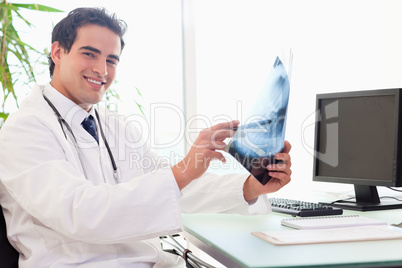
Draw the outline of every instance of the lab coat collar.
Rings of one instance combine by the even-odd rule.
[[[95,118],[95,109],[93,106],[89,112],[83,109],[83,108],[66,97],[58,91],[49,83],[44,86],[43,90],[43,94],[51,101],[56,108],[60,114],[66,121],[68,124],[73,125],[78,123],[79,124],[87,117],[92,114]]]

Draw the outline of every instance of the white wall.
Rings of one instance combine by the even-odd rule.
[[[293,146],[292,152],[293,166],[293,182],[287,187],[287,191],[295,191],[312,186],[312,160],[313,129],[311,114],[315,111],[315,95],[319,93],[358,90],[402,87],[402,24],[400,20],[402,9],[402,1],[348,0],[329,1],[317,0],[302,1],[298,0],[270,1],[259,0],[229,1],[204,0],[196,2],[198,10],[197,17],[197,71],[198,109],[201,114],[206,114],[211,118],[219,114],[229,114],[233,119],[237,116],[236,102],[240,100],[245,105],[254,101],[253,97],[261,89],[273,61],[273,57],[280,47],[289,46],[293,48],[294,55],[293,68],[287,127],[287,138]],[[314,183],[313,187],[319,186],[335,189],[338,185],[330,184]]]
[[[76,0],[63,1],[37,0],[36,4],[47,5],[65,11],[61,13],[51,13],[22,10],[22,15],[28,19],[34,26],[30,28],[20,21],[15,20],[22,39],[40,51],[46,48],[50,51],[51,39],[51,34],[53,27],[72,10],[78,7],[104,7],[111,12],[116,13],[117,17],[125,21],[128,27],[125,37],[126,45],[120,58],[116,81],[111,87],[117,91],[122,100],[118,103],[118,112],[128,116],[135,114],[140,115],[135,119],[142,119],[143,117],[136,105],[135,100],[143,106],[147,121],[141,120],[141,127],[150,128],[150,131],[144,131],[144,135],[160,154],[164,156],[169,156],[171,150],[177,151],[182,157],[184,149],[183,141],[174,143],[183,127],[184,121],[179,117],[182,113],[183,106],[182,89],[182,55],[181,22],[181,0],[175,0],[134,0],[129,2],[122,0],[109,1],[105,0],[90,0],[86,1]],[[34,63],[34,67],[37,74],[38,83],[45,83],[49,82],[48,66],[41,63]],[[32,85],[23,85],[24,79],[20,79],[17,89],[20,101],[29,93]],[[12,111],[17,109],[11,100],[7,111]],[[32,3],[32,0],[19,0],[18,3]],[[168,103],[170,107],[164,108],[162,103]],[[137,94],[136,87],[141,92],[142,97]],[[164,144],[171,144],[171,148],[165,148]],[[173,157],[171,161],[178,161]],[[47,61],[43,57],[41,61]]]
[[[286,188],[292,190],[311,183],[312,175],[312,159],[310,146],[313,142],[313,127],[304,123],[315,110],[315,94],[325,92],[402,87],[402,24],[400,18],[402,11],[402,1],[395,0],[189,0],[183,1],[194,1],[196,30],[196,66],[197,104],[197,113],[209,119],[212,124],[218,115],[235,119],[247,114],[247,109],[254,101],[254,97],[263,86],[276,54],[282,46],[292,47],[294,55],[291,92],[288,115],[287,138],[292,144],[293,172],[293,182]],[[89,6],[106,6],[129,23],[129,31],[118,78],[120,85],[117,89],[124,95],[136,85],[142,90],[145,104],[164,101],[173,103],[181,109],[181,52],[180,0],[131,1],[134,6],[128,7],[125,1],[92,1],[84,3]],[[37,29],[27,30],[25,35],[38,42],[37,48],[50,47],[51,24],[56,22],[66,14],[32,17]],[[67,10],[82,5],[81,1],[58,2],[42,0],[36,2]],[[157,130],[161,133],[170,126],[177,128],[178,118],[160,120],[164,125]],[[44,80],[49,79],[46,72]],[[241,102],[242,111],[238,110]],[[29,4],[33,1],[23,0]]]

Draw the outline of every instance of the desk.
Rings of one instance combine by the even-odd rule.
[[[276,246],[251,235],[251,231],[282,230],[291,230],[279,224],[281,219],[289,216],[272,212],[270,215],[258,216],[249,216],[214,214],[183,214],[184,228],[184,235],[188,241],[208,254],[229,268],[246,267],[352,267],[402,267],[402,240],[393,240],[320,244],[310,245]],[[384,220],[391,224],[402,222],[402,209],[395,210],[368,212],[344,211],[344,215],[356,214]]]

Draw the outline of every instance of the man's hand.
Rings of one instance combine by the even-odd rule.
[[[269,164],[267,167],[269,174],[272,178],[265,184],[267,185],[262,185],[260,182],[250,175],[244,183],[243,192],[245,200],[248,202],[258,197],[259,195],[264,194],[275,192],[277,191],[290,182],[291,178],[291,158],[289,154],[291,147],[290,143],[287,141],[285,141],[284,148],[281,153],[275,154],[275,160],[282,160],[282,163],[274,164]]]
[[[223,162],[225,162],[225,158],[221,152],[215,150],[223,150],[226,146],[224,140],[233,136],[236,131],[232,129],[239,125],[239,121],[235,120],[228,122],[218,124],[206,129],[202,130],[185,158],[176,165],[172,167],[172,170],[180,190],[181,190],[193,180],[199,178],[208,169],[210,162],[214,159],[218,159]]]

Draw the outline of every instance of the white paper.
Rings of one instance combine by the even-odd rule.
[[[303,218],[287,218],[282,220],[281,224],[288,227],[299,229],[322,229],[335,228],[348,227],[370,225],[384,225],[388,224],[384,221],[365,217],[357,215],[337,215],[335,216],[309,217]]]
[[[379,225],[374,225],[372,226],[364,226],[341,228],[306,230],[291,230],[279,231],[257,232],[253,232],[252,234],[271,243],[278,245],[290,245],[303,244],[326,243],[359,241],[387,240],[388,239],[402,239],[402,233],[389,226]]]

